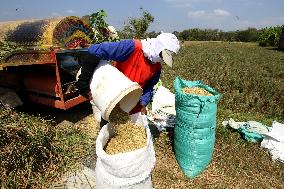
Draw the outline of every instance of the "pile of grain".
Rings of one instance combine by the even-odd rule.
[[[114,130],[115,131],[115,135],[111,138],[109,140],[105,147],[106,154],[107,153],[111,155],[119,153],[123,153],[132,151],[136,150],[145,146],[147,142],[147,137],[145,129],[143,126],[138,126],[132,123],[129,117],[128,113],[125,112],[121,110],[119,106],[117,105],[112,111],[109,118],[111,124],[112,122]]]
[[[110,139],[106,145],[105,148],[106,153],[111,155],[119,153],[123,153],[133,151],[141,148],[145,146],[146,146],[147,141],[147,137],[146,132],[144,127],[135,125],[129,121],[129,122],[123,124],[115,125],[114,124],[115,133],[114,137],[110,138]]]
[[[184,92],[184,93],[197,95],[204,96],[212,96],[214,95],[202,88],[196,87],[195,87],[186,87],[181,90]]]

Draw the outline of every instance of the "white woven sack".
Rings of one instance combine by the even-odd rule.
[[[155,155],[153,143],[150,132],[149,128],[146,128],[147,138],[147,144],[145,147],[138,149],[134,151],[112,155],[108,155],[103,149],[107,142],[109,138],[113,136],[114,132],[110,123],[104,126],[100,131],[96,141],[96,152],[97,156],[96,169],[96,183],[97,189],[116,189],[120,188],[145,189],[152,189],[151,174],[155,164]]]
[[[143,181],[139,183],[133,184],[135,185],[121,186],[115,186],[101,179],[98,179],[96,176],[96,189],[153,189],[152,180],[151,181],[151,176],[150,176]]]

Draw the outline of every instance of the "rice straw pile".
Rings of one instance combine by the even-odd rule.
[[[24,46],[35,46],[58,47],[66,47],[75,40],[82,40],[79,42],[88,43],[92,43],[93,35],[94,35],[92,29],[82,20],[78,17],[72,16],[62,17],[48,19],[26,20],[18,21],[4,22],[0,23],[0,40],[7,42],[14,43]]]

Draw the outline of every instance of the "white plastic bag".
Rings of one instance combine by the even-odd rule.
[[[276,121],[273,121],[272,125],[272,129],[269,133],[265,134],[264,140],[261,143],[261,147],[264,148],[268,149],[270,154],[271,154],[273,160],[277,160],[283,163],[284,163],[284,124],[280,123]]]
[[[148,125],[148,123],[147,116],[142,114],[140,113],[142,112],[140,112],[130,115],[130,118],[132,122],[133,123],[137,125],[143,125],[145,127],[149,126]]]
[[[155,93],[153,97],[152,107],[152,111],[147,115],[147,118],[157,127],[159,131],[163,131],[168,129],[166,128],[173,128],[175,125],[175,117],[176,113],[175,108],[175,94],[171,92],[170,91],[170,90],[160,85]]]
[[[152,112],[159,110],[164,107],[175,107],[175,97],[174,93],[171,93],[170,90],[162,86],[159,86],[156,92],[153,97],[152,108]]]
[[[145,147],[138,149],[134,151],[112,155],[108,155],[103,149],[107,142],[109,138],[113,136],[114,132],[110,123],[104,125],[100,131],[96,141],[96,152],[97,156],[96,169],[96,189],[117,189],[121,188],[128,189],[152,189],[151,173],[154,167],[156,161],[155,156],[154,148],[151,135],[149,128],[146,128],[147,138],[147,144]]]

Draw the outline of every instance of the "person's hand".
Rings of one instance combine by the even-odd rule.
[[[146,106],[142,106],[141,109],[141,114],[143,115],[147,115],[147,111]]]
[[[91,101],[93,99],[92,96],[91,92],[90,91],[87,93],[82,94],[80,95]]]

